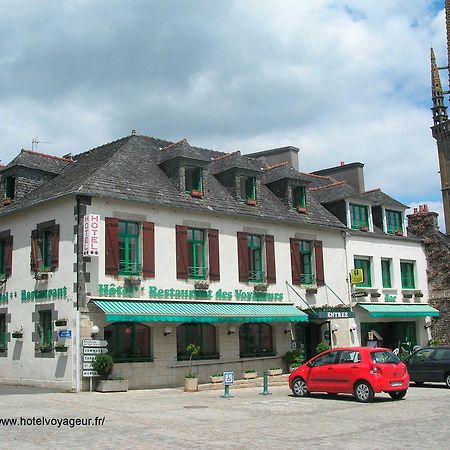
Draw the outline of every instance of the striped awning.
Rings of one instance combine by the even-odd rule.
[[[136,322],[295,322],[308,321],[308,316],[291,304],[281,303],[266,304],[256,303],[231,303],[207,302],[149,301],[109,300],[93,299],[92,302],[100,308],[106,314],[106,321],[111,322],[127,321]]]
[[[439,311],[427,304],[400,304],[396,303],[368,304],[358,303],[358,306],[367,311],[371,317],[415,317],[436,316],[440,315]]]

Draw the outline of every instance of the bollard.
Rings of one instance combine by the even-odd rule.
[[[230,394],[230,387],[227,383],[224,387],[224,395],[220,396],[223,398],[230,398],[234,397]]]
[[[266,371],[264,371],[263,376],[263,392],[259,395],[272,395],[269,393],[268,386],[268,372]]]

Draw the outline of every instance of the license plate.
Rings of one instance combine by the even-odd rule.
[[[402,382],[391,382],[391,386],[395,387],[398,386],[402,386]]]

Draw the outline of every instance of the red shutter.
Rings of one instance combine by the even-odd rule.
[[[297,239],[291,238],[290,241],[291,264],[292,278],[292,283],[295,285],[301,285],[301,270],[300,261],[299,240]]]
[[[276,283],[276,270],[275,259],[274,240],[274,236],[270,235],[265,235],[266,257],[266,277],[267,283],[272,284]]]
[[[5,275],[7,279],[12,273],[12,260],[13,240],[13,236],[8,236],[5,240],[6,251],[5,258]]]
[[[177,279],[188,279],[188,252],[187,231],[187,227],[178,225],[176,227],[176,261],[177,275]]]
[[[119,220],[116,218],[110,218],[106,217],[105,220],[105,274],[110,275],[118,275],[118,226]]]
[[[316,272],[316,282],[318,286],[322,286],[325,284],[324,275],[323,252],[323,248],[322,241],[314,241],[315,258]]]
[[[214,229],[209,229],[208,232],[209,254],[209,277],[210,281],[220,281],[220,274],[219,251],[219,245],[218,230]]]
[[[59,262],[59,252],[60,230],[60,224],[56,224],[51,227],[51,270],[54,271],[58,268]]]
[[[40,264],[39,259],[40,252],[39,251],[39,233],[37,229],[31,231],[31,260],[30,262],[31,270],[32,271],[36,272],[38,269]]]
[[[151,278],[155,278],[155,257],[154,234],[154,223],[150,222],[143,222],[143,277]]]
[[[238,257],[238,261],[239,281],[242,282],[247,282],[249,279],[249,267],[248,252],[247,233],[243,232],[237,232]]]

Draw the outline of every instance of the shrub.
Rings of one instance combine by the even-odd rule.
[[[107,380],[111,372],[114,365],[113,359],[110,355],[104,354],[100,354],[95,357],[92,363],[93,369],[98,372],[102,379]]]
[[[287,351],[284,357],[285,360],[288,365],[301,365],[305,360],[306,359],[305,352],[300,350],[294,350],[290,351]]]
[[[254,373],[257,371],[254,369],[248,369],[243,372],[245,373]]]
[[[315,350],[316,350],[316,354],[318,354],[327,350],[330,350],[332,348],[329,344],[324,342],[320,342],[317,346]]]

